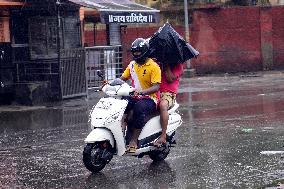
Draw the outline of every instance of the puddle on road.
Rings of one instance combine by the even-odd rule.
[[[223,117],[253,116],[260,115],[265,115],[265,119],[276,119],[283,120],[284,108],[284,99],[282,93],[277,93],[283,90],[261,89],[255,89],[251,90],[235,91],[230,90],[218,91],[206,91],[178,93],[177,100],[180,105],[181,105],[180,110],[184,112],[187,111],[191,114],[192,119],[201,119]]]
[[[0,133],[9,130],[17,131],[31,129],[35,129],[52,128],[80,124],[87,124],[88,120],[88,107],[79,107],[81,108],[58,109],[52,109],[50,108],[34,110],[24,111],[0,112]]]
[[[272,95],[275,94],[279,93],[284,92],[284,88],[276,89],[263,89],[255,88],[257,89],[241,90],[236,89],[234,90],[219,90],[209,91],[187,92],[183,92],[178,94],[177,98],[179,103],[187,103],[189,100],[194,102],[195,101],[202,101],[223,99],[230,98],[253,96],[257,97],[258,96],[264,96],[268,94]]]
[[[177,102],[181,105],[179,109],[186,120],[190,114],[191,119],[208,119],[222,117],[230,117],[247,116],[264,115],[262,119],[276,119],[283,120],[284,108],[284,98],[278,95],[271,95],[280,91],[276,90],[250,89],[252,90],[234,91],[225,90],[223,91],[207,91],[178,93]],[[21,130],[28,129],[49,128],[80,124],[88,124],[88,114],[89,108],[86,106],[80,106],[76,107],[71,107],[58,109],[48,108],[26,111],[0,112],[0,132],[7,130]],[[270,96],[267,96],[268,92]]]

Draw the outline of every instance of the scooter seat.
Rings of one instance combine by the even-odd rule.
[[[154,117],[159,116],[160,114],[159,109],[157,110],[153,113],[151,115],[147,116],[145,122],[147,122]],[[174,113],[178,108],[179,106],[179,104],[175,103],[174,106],[169,109],[168,112],[170,114]],[[129,113],[128,120],[129,121],[131,120],[133,113],[132,109]]]
[[[152,114],[150,115],[146,118],[146,122],[147,122],[151,119],[156,116],[159,116],[160,114],[159,109],[157,110]],[[179,106],[179,104],[175,103],[174,106],[169,109],[168,112],[170,114],[174,113],[178,108]]]

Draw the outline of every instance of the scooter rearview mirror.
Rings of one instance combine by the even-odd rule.
[[[97,75],[102,79],[104,79],[104,75],[102,71],[101,70],[97,70]]]

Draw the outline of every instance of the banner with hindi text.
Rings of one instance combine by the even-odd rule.
[[[100,12],[101,18],[101,22],[105,24],[115,23],[124,24],[128,24],[135,23],[135,24],[139,23],[143,24],[148,23],[157,23],[159,20],[159,14],[156,12],[110,12],[102,12],[102,11]]]

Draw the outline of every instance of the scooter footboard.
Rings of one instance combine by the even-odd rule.
[[[89,134],[84,141],[86,142],[84,143],[93,143],[101,141],[106,141],[106,140],[110,142],[111,146],[114,147],[114,138],[112,134],[109,130],[102,128],[96,128],[92,130]]]

